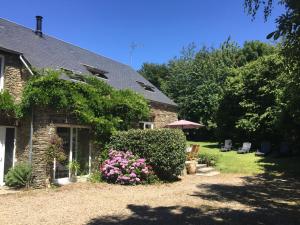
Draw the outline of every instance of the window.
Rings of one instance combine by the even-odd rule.
[[[151,92],[155,92],[155,88],[152,86],[146,84],[140,81],[136,81],[138,84],[146,90]]]
[[[142,129],[154,129],[154,123],[152,122],[147,122],[141,121],[143,122],[139,122],[139,128]]]
[[[62,72],[66,75],[74,82],[85,82],[85,80],[83,76],[83,75],[76,73],[75,73],[71,70],[64,68],[60,68]]]
[[[107,80],[108,80],[108,78],[105,74],[109,73],[107,72],[94,67],[88,65],[84,65],[91,74],[99,78],[101,78]]]
[[[4,56],[0,55],[0,92],[4,87]]]

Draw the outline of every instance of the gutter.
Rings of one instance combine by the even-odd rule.
[[[33,141],[33,110],[32,108],[31,114],[30,129],[30,133],[29,148],[29,162],[31,166],[32,163],[32,157]]]
[[[32,108],[31,115],[30,128],[30,132],[29,149],[29,163],[32,164],[32,150],[33,140],[32,142],[33,136],[33,110]],[[23,64],[32,76],[34,75],[34,74],[26,62],[21,54],[20,53],[19,58]]]
[[[19,57],[21,61],[26,68],[32,76],[33,75],[34,75],[32,71],[28,65],[25,61],[22,55],[19,55]]]

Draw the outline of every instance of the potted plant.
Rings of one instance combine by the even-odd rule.
[[[196,174],[197,168],[197,161],[195,160],[189,160],[191,161],[186,161],[185,165],[187,170],[187,174]]]
[[[69,164],[68,166],[70,171],[70,181],[72,182],[76,182],[77,180],[77,173],[78,173],[80,169],[80,165],[76,160],[72,160]]]

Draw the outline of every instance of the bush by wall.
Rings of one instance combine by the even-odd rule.
[[[130,150],[135,154],[146,159],[152,167],[156,175],[162,180],[171,180],[180,175],[181,171],[183,170],[186,157],[185,153],[186,143],[186,139],[184,134],[181,130],[173,129],[156,129],[152,130],[133,130],[117,132],[111,137],[110,146],[115,149],[125,151]]]
[[[30,185],[32,180],[32,171],[31,166],[27,163],[22,163],[18,164],[9,170],[5,177],[5,184],[10,187],[18,188],[27,187],[27,189]]]

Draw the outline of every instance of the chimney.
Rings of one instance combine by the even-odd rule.
[[[37,35],[41,37],[43,36],[42,29],[42,21],[43,17],[41,16],[36,16],[36,29],[35,31],[36,35]]]

